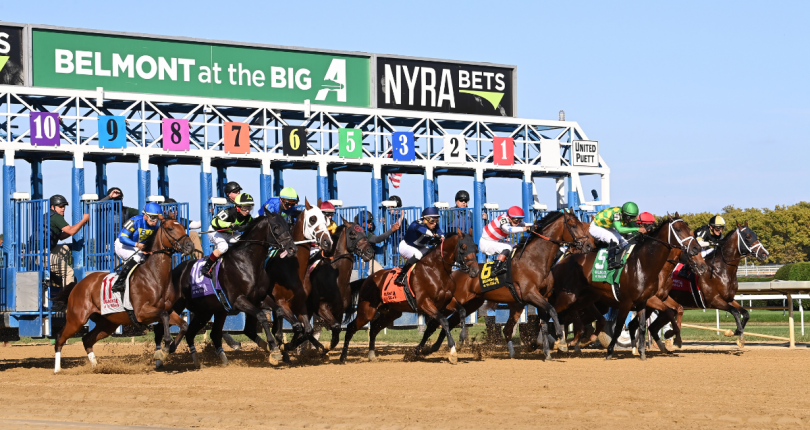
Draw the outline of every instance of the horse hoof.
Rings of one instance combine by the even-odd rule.
[[[269,346],[267,342],[266,341],[262,339],[258,339],[256,342],[257,346],[261,349],[265,350],[266,352],[270,352]]]
[[[633,347],[632,351],[632,355],[637,356],[639,355],[639,351],[637,347]]]
[[[193,352],[191,355],[194,367],[201,370],[202,366],[199,360],[196,352]]]
[[[154,355],[154,359],[157,360],[165,360],[166,356],[163,351],[164,350],[157,350]]]
[[[283,358],[281,354],[280,354],[278,350],[271,352],[268,358],[268,361],[271,365],[276,366],[279,364],[280,360],[284,359]]]
[[[228,365],[228,361],[227,357],[224,352],[225,351],[222,351],[218,353],[218,354],[223,366],[227,366]]]
[[[611,354],[607,354],[605,360],[608,361],[613,360],[613,355]]]
[[[736,341],[737,344],[740,349],[743,349],[745,346],[745,340],[742,338],[738,338]]]
[[[155,370],[159,370],[159,369],[163,368],[164,364],[163,361],[158,359],[157,361],[156,359]]]
[[[550,352],[549,353],[545,353],[544,357],[544,361],[552,361],[552,356]]]
[[[672,339],[666,339],[666,340],[664,343],[665,347],[668,349],[674,346],[674,340]]]
[[[667,348],[664,342],[660,341],[656,341],[656,343],[661,353],[669,354],[671,353]]]
[[[578,342],[574,347],[574,353],[578,354],[582,353],[581,352],[580,344]]]
[[[642,361],[646,361],[646,353],[642,351],[640,354],[640,360]]]
[[[457,364],[458,360],[457,352],[456,351],[455,347],[452,347],[450,353],[449,358],[449,362],[454,365]]]
[[[167,353],[172,354],[176,352],[177,346],[177,345],[173,342],[168,349]]]
[[[565,342],[561,342],[559,341],[555,343],[555,347],[561,352],[567,353],[569,351],[568,346]]]
[[[600,332],[597,337],[599,341],[603,348],[607,348],[612,340],[612,338],[605,333],[604,332]]]
[[[738,336],[742,335],[742,333],[738,331],[733,331],[729,329],[728,329],[724,331],[724,336],[729,337]]]
[[[377,362],[378,360],[374,351],[372,350],[373,351],[369,351],[368,356],[369,361],[372,362]]]
[[[512,358],[514,358],[515,354],[515,352],[512,341],[509,341],[507,344],[507,348],[509,353],[509,357]]]

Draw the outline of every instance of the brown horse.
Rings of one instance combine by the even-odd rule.
[[[455,343],[450,333],[450,327],[446,318],[442,312],[452,299],[452,292],[450,288],[452,269],[456,264],[461,268],[457,271],[468,272],[471,277],[478,276],[479,268],[476,257],[478,248],[471,236],[458,230],[454,233],[450,233],[439,245],[428,251],[414,267],[409,276],[410,287],[413,292],[418,312],[438,321],[447,336],[450,350],[449,361],[454,364],[457,362]],[[376,335],[405,312],[413,312],[407,301],[395,303],[383,303],[381,298],[383,284],[391,269],[376,272],[364,281],[357,292],[358,302],[356,309],[357,315],[347,326],[343,348],[340,358],[341,363],[345,362],[350,341],[358,329],[371,322],[368,357],[372,361],[376,361],[375,348]],[[346,313],[352,313],[352,308]]]
[[[351,315],[344,315],[346,309],[350,309],[352,296],[349,284],[355,260],[355,255],[360,257],[367,262],[374,258],[374,246],[369,242],[366,234],[360,225],[347,221],[344,217],[342,225],[338,227],[333,237],[334,243],[333,251],[326,256],[311,272],[304,280],[304,287],[308,294],[307,307],[310,316],[318,315],[332,331],[331,345],[328,350],[333,350],[339,342],[342,321],[346,320]]]
[[[582,254],[569,256],[551,270],[554,274],[556,295],[555,306],[558,313],[570,308],[574,312],[590,308],[593,303],[600,301],[618,309],[618,316],[613,333],[618,333],[629,312],[634,309],[638,310],[642,337],[646,329],[646,319],[643,313],[648,299],[657,292],[660,272],[672,248],[680,248],[686,252],[695,271],[702,272],[707,268],[699,255],[701,248],[691,235],[691,230],[676,212],[675,218],[669,216],[650,232],[644,232],[636,237],[637,244],[635,249],[629,257],[620,278],[620,292],[619,300],[614,299],[612,286],[605,282],[594,282],[591,273],[597,253]],[[612,358],[617,336],[614,336],[607,349],[607,360]],[[639,343],[640,359],[646,359],[643,341]]]
[[[750,314],[734,298],[738,289],[737,272],[738,264],[744,257],[751,256],[763,262],[770,255],[746,221],[744,225],[737,224],[737,228],[725,236],[715,250],[709,253],[704,257],[710,269],[707,273],[697,273],[697,281],[704,298],[705,308],[713,308],[731,313],[735,320],[737,327],[733,335],[739,336],[738,344],[740,348],[744,346],[744,329]],[[678,290],[671,290],[669,296],[675,303],[687,308],[693,308],[704,309],[701,303],[697,303],[692,294]],[[681,314],[676,320],[680,327]]]
[[[512,341],[514,329],[526,304],[530,304],[536,307],[543,322],[538,334],[537,343],[542,344],[546,359],[551,359],[551,354],[547,336],[542,334],[547,328],[547,323],[552,319],[559,338],[563,336],[558,315],[547,300],[554,284],[554,279],[550,270],[561,244],[568,245],[577,252],[589,252],[593,245],[593,240],[588,233],[588,224],[580,222],[572,212],[551,212],[535,223],[534,233],[529,235],[516,246],[517,250],[515,257],[511,261],[513,284],[519,297],[515,298],[507,288],[501,288],[481,294],[480,279],[461,273],[454,273],[454,303],[456,312],[449,318],[451,328],[463,321],[467,314],[475,311],[486,301],[492,303],[503,303],[509,306],[510,318],[505,325],[503,331],[510,357],[515,356]],[[419,348],[423,346],[436,328],[436,321],[431,321],[426,330]],[[429,352],[436,352],[443,341],[443,331]],[[466,327],[462,325],[461,339],[466,338]],[[566,351],[564,343],[559,348]]]
[[[175,343],[179,342],[187,328],[186,322],[172,310],[173,303],[180,298],[179,288],[175,288],[171,281],[172,255],[175,251],[189,256],[194,250],[194,245],[181,224],[171,217],[167,218],[160,216],[160,225],[146,253],[151,255],[144,263],[136,268],[131,277],[130,286],[130,297],[137,323],[145,325],[160,320],[164,326],[164,344],[169,348],[172,342],[169,332],[170,323],[181,327],[177,337]],[[133,324],[126,311],[101,316],[101,291],[102,281],[108,273],[92,273],[83,279],[72,288],[64,290],[55,301],[67,300],[66,325],[57,336],[55,344],[55,374],[61,370],[61,350],[65,343],[90,319],[95,323],[95,328],[82,338],[91,365],[95,367],[97,363],[93,349],[95,343],[111,334],[121,325],[129,325]],[[158,350],[154,356],[158,361],[164,358],[163,351]]]

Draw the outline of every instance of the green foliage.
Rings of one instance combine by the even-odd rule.
[[[810,262],[802,262],[800,263],[788,264],[779,269],[775,275],[775,279],[786,281],[810,281]]]
[[[727,232],[737,227],[738,222],[741,226],[747,221],[750,227],[757,235],[770,254],[767,263],[789,263],[810,261],[810,202],[801,202],[788,206],[777,206],[773,209],[765,208],[761,209],[755,208],[742,209],[727,205],[719,214],[726,220]],[[694,214],[683,214],[682,216],[692,229],[705,225],[714,213],[703,212]]]
[[[777,270],[774,277],[775,280],[780,280],[785,281],[789,280],[789,276],[791,268],[794,264],[786,264]]]

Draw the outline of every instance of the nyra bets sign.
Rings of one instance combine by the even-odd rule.
[[[23,59],[22,36],[23,27],[18,27],[4,26],[0,25],[0,85],[24,85],[24,70]]]
[[[34,29],[32,33],[33,82],[34,86],[93,90],[100,86],[109,91],[114,91],[301,103],[307,100],[314,104],[360,107],[371,107],[370,86],[370,59],[367,57],[244,46],[232,46],[203,42],[195,42],[161,39]]]
[[[376,65],[377,87],[377,106],[381,108],[415,110],[437,112],[515,117],[514,100],[513,69],[509,68],[457,63],[377,57]]]
[[[574,140],[572,143],[572,161],[574,166],[599,167],[598,152],[598,141],[592,141]]]

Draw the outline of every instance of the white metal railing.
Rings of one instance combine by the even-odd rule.
[[[737,272],[737,276],[742,277],[763,277],[774,276],[778,269],[784,265],[764,265],[760,266],[750,265],[739,265]]]

